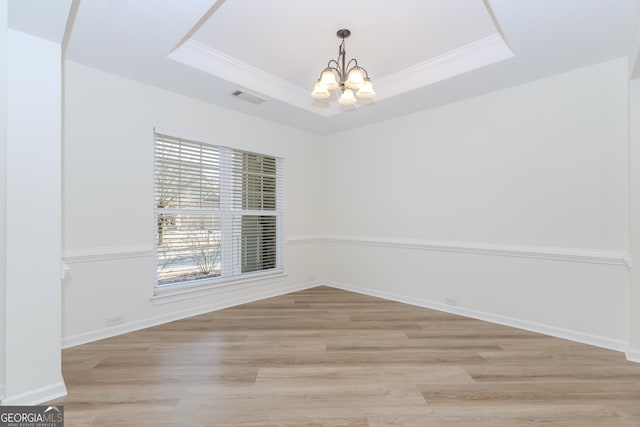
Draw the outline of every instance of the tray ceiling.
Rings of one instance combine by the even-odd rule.
[[[65,59],[238,111],[319,134],[328,134],[411,113],[624,56],[637,58],[640,35],[640,0],[326,0],[318,3],[293,0],[197,0],[160,2],[156,0],[72,0],[72,13],[68,20],[63,49]],[[334,33],[341,28],[349,28],[353,34],[346,40],[347,58],[356,58],[368,70],[378,94],[370,104],[343,112],[335,101],[316,102],[308,95],[327,60],[336,58],[339,40]],[[56,4],[62,12],[69,9],[69,0],[13,0],[9,2],[9,28],[47,38],[47,23],[57,21]],[[239,90],[262,97],[267,101],[255,105],[231,94]],[[637,61],[630,65],[631,76],[638,75]]]

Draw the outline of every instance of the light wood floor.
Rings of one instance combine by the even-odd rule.
[[[54,402],[65,406],[65,426],[295,426],[517,426],[535,425],[568,426],[640,426],[640,365],[625,361],[623,354],[524,331],[326,287],[320,287],[223,310],[68,349],[63,351],[63,372],[70,395]]]

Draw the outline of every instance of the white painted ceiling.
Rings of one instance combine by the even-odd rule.
[[[325,0],[321,2],[290,0],[73,0],[72,15],[68,25],[64,51],[67,59],[235,110],[319,134],[328,134],[455,101],[631,54],[640,28],[640,0]],[[319,103],[308,96],[318,75],[330,59],[336,59],[339,40],[334,33],[341,28],[349,28],[353,34],[346,40],[347,58],[354,58],[370,72],[378,96],[371,102],[347,112],[337,107],[335,99]],[[9,27],[47,38],[47,21],[55,16],[55,5],[69,9],[68,0],[9,0]],[[230,95],[239,89],[267,99],[257,106]]]
[[[348,57],[356,56],[360,64],[371,69],[372,77],[383,77],[498,32],[481,0],[438,0],[422,1],[408,0],[362,1],[324,0],[320,11],[310,9],[309,2],[297,0],[227,0],[202,26],[192,38],[223,53],[305,88],[311,88],[328,59],[336,59],[340,40],[336,35],[338,28],[349,28],[354,35],[346,40]],[[276,23],[269,17],[277,17]]]

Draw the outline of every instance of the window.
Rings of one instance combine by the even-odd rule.
[[[205,284],[239,276],[281,271],[281,249],[280,251],[282,208],[282,158],[211,145],[158,133],[155,133],[154,216],[157,287],[189,283]]]

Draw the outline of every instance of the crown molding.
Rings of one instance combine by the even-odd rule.
[[[375,87],[378,94],[375,99],[380,100],[400,94],[414,89],[432,84],[514,57],[513,53],[498,32],[487,37],[483,38],[441,55],[406,68],[399,71],[375,80]]]
[[[310,91],[231,56],[193,39],[188,39],[169,54],[168,58],[233,83],[265,97],[275,99],[324,117],[332,116],[345,109],[336,102],[319,101],[311,98]],[[446,53],[380,78],[374,79],[374,83],[377,94],[375,99],[364,104],[369,104],[425,86],[436,83],[485,66],[514,57],[514,55],[500,34],[496,33]],[[310,88],[315,82],[309,81]]]
[[[270,98],[277,99],[299,108],[321,115],[327,115],[326,110],[320,110],[312,105],[313,101],[309,91],[278,77],[212,48],[194,39],[189,39],[169,54],[168,58],[241,86]]]

